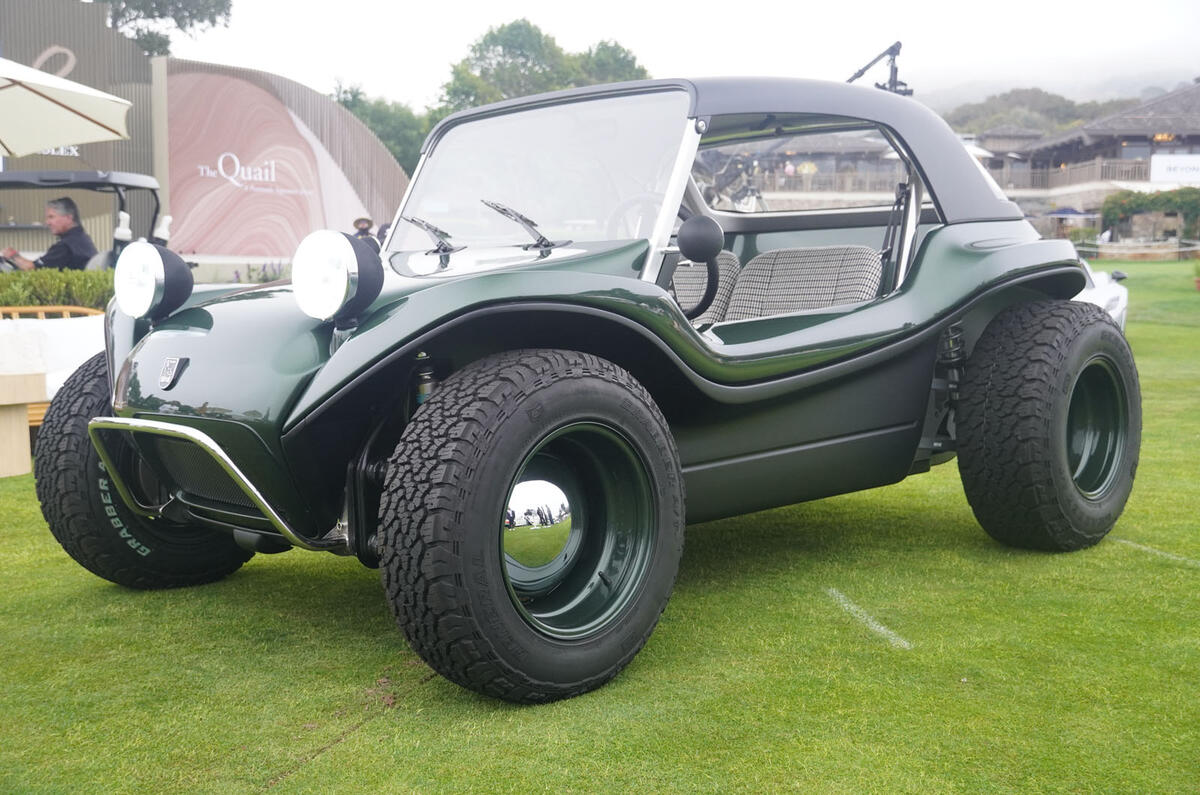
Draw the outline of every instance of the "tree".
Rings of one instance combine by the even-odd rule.
[[[646,78],[648,74],[630,51],[611,41],[602,41],[585,52],[576,54],[565,53],[553,38],[524,18],[490,30],[473,45],[468,57],[453,66],[451,78],[443,87],[441,107],[431,113],[435,119],[451,112],[500,100],[566,88],[614,81]]]
[[[172,26],[181,31],[187,31],[220,25],[227,25],[230,19],[232,0],[101,0],[110,6],[109,22],[113,28],[134,39],[147,55],[168,55],[170,48],[170,35],[160,30],[164,26]]]
[[[368,97],[359,86],[336,86],[333,98],[353,113],[371,129],[410,175],[416,167],[422,141],[435,124],[454,111],[515,97],[583,85],[646,78],[648,74],[631,52],[612,41],[602,41],[580,54],[565,53],[553,39],[527,20],[521,19],[490,30],[473,45],[467,58],[453,65],[450,79],[442,88],[441,104],[420,115],[404,104]]]
[[[581,75],[584,82],[576,83],[580,85],[646,79],[649,75],[645,68],[639,65],[633,53],[613,41],[602,41],[577,57]]]
[[[946,120],[954,129],[962,132],[981,133],[994,127],[1009,124],[1036,129],[1049,133],[1069,128],[1119,111],[1137,104],[1137,100],[1129,99],[1079,103],[1038,88],[1013,89],[1002,94],[988,97],[984,102],[962,105],[944,115]]]
[[[360,86],[356,85],[348,86],[344,86],[339,80],[335,85],[333,99],[357,115],[358,109],[367,101],[365,93]]]
[[[344,86],[337,84],[333,97],[364,123],[380,140],[396,159],[407,174],[411,175],[418,161],[421,145],[430,128],[429,116],[417,114],[406,104],[368,98],[359,86]]]
[[[574,84],[575,66],[553,39],[527,20],[521,19],[491,29],[472,46],[469,57],[453,66],[451,80],[443,88],[443,106],[451,110],[458,110],[508,98],[544,92]]]

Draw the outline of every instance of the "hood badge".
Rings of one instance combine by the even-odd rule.
[[[160,388],[164,390],[170,390],[176,383],[178,379],[188,362],[188,357],[168,357],[164,361],[159,377],[158,383]]]

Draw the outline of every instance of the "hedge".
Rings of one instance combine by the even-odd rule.
[[[105,309],[114,292],[112,270],[86,271],[39,269],[35,271],[0,273],[0,306],[20,306],[69,305]]]
[[[1122,191],[1109,195],[1104,201],[1102,207],[1102,219],[1104,227],[1111,227],[1122,221],[1128,220],[1132,215],[1144,212],[1175,212],[1180,215],[1184,225],[1182,237],[1191,238],[1200,237],[1200,188],[1186,187],[1175,190],[1150,193],[1141,193],[1133,191]]]

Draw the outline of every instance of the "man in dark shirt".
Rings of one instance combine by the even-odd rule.
[[[6,248],[1,253],[21,270],[31,270],[35,268],[50,268],[83,270],[97,250],[91,239],[80,225],[77,204],[68,197],[62,197],[46,203],[45,226],[60,239],[41,257],[32,261],[21,256],[12,248]]]

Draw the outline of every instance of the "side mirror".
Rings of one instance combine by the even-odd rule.
[[[1111,272],[1110,276],[1113,281],[1119,282],[1124,280],[1127,278],[1127,274],[1119,270],[1115,270]]]
[[[716,258],[724,246],[724,234],[720,225],[713,218],[703,215],[693,215],[683,222],[678,231],[677,244],[681,255],[692,262],[705,263]]]
[[[720,277],[717,257],[724,246],[724,233],[718,222],[708,216],[692,215],[680,226],[677,236],[677,243],[681,256],[695,263],[704,263],[707,271],[707,280],[705,292],[699,302],[690,309],[684,310],[684,314],[689,320],[693,320],[703,314],[712,303],[715,297]],[[674,266],[670,270],[673,276]]]

